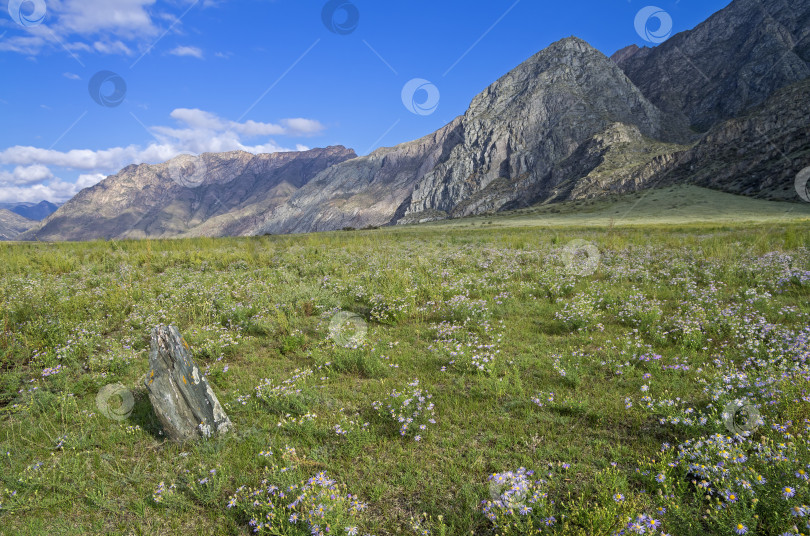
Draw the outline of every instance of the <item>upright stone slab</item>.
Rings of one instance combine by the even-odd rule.
[[[151,340],[150,363],[151,369],[145,381],[150,400],[168,438],[177,441],[184,441],[226,432],[232,428],[232,424],[207,381],[200,373],[189,352],[189,346],[174,326],[164,326],[160,325],[153,330]]]

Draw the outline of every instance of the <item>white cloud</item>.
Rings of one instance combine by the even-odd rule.
[[[115,40],[111,41],[97,41],[94,43],[92,48],[96,51],[103,54],[120,54],[129,56],[133,55],[133,51],[125,44],[119,40]]]
[[[71,197],[81,189],[97,183],[109,174],[113,174],[130,164],[164,162],[182,153],[226,152],[240,150],[256,154],[310,149],[298,143],[294,149],[286,148],[269,139],[255,144],[247,144],[248,140],[277,135],[300,137],[313,135],[325,130],[319,121],[304,118],[284,119],[277,124],[253,121],[239,122],[224,119],[213,113],[198,109],[178,108],[169,115],[179,124],[175,127],[157,126],[149,128],[157,140],[145,146],[131,145],[100,150],[78,149],[63,151],[26,146],[13,146],[0,151],[0,165],[17,166],[11,171],[0,170],[0,200],[38,201],[43,199],[63,201]],[[82,172],[74,184],[53,175],[48,166]]]
[[[28,187],[10,186],[0,186],[0,202],[38,202],[44,200],[48,200],[54,202],[61,202],[66,200],[78,193],[79,189],[76,184],[57,179],[51,182],[47,185],[40,184]]]
[[[0,41],[0,51],[9,51],[36,56],[43,48],[67,49],[75,53],[83,52],[132,56],[150,49],[158,39],[168,32],[176,34],[182,32],[182,22],[178,17],[190,6],[195,9],[202,9],[214,5],[208,1],[197,4],[197,0],[188,0],[169,2],[158,2],[154,0],[47,0],[46,23],[23,30],[15,27],[15,31]],[[196,55],[199,50],[192,47],[178,47],[185,50],[186,55]],[[6,2],[2,2],[4,12]]]
[[[80,76],[74,73],[69,72],[65,72],[64,74],[63,72],[63,76],[71,80],[80,80],[81,78]]]
[[[200,48],[191,46],[179,46],[169,52],[171,54],[176,56],[185,57],[194,57],[200,59],[204,58],[203,52]]]
[[[55,11],[58,17],[56,26],[63,34],[90,35],[95,35],[107,33],[123,37],[132,38],[157,35],[159,30],[152,20],[148,8],[154,5],[157,0],[64,0],[60,2],[49,2],[49,9]]]
[[[76,182],[77,189],[82,189],[87,188],[93,186],[98,183],[107,176],[103,174],[81,174],[78,178]]]
[[[300,118],[295,118],[291,119],[286,119],[282,120],[282,124],[284,124],[289,132],[293,132],[297,135],[305,136],[306,135],[315,135],[320,133],[326,128],[321,123],[315,120]]]
[[[49,168],[41,164],[36,164],[27,166],[18,166],[11,172],[0,170],[0,184],[5,184],[22,185],[40,182],[50,179],[54,177]]]

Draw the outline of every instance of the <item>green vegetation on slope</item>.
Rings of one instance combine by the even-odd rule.
[[[504,227],[529,226],[541,227],[550,226],[569,226],[648,225],[652,224],[679,225],[703,222],[738,224],[748,222],[764,222],[781,223],[801,221],[810,222],[810,204],[767,201],[688,185],[659,188],[608,197],[542,205],[490,215],[461,218],[427,225],[466,227],[489,225]]]

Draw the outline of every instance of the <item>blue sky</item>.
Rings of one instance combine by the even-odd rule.
[[[575,34],[608,55],[629,44],[652,46],[666,38],[666,22],[671,20],[671,34],[691,28],[728,4],[728,0],[654,0],[656,9],[647,9],[651,0],[545,2],[540,0],[492,0],[488,2],[417,0],[59,0],[0,0],[0,119],[0,202],[52,200],[62,201],[131,163],[164,161],[178,154],[242,149],[257,153],[341,144],[362,153],[425,136],[464,112],[473,96],[521,62],[556,40]]]

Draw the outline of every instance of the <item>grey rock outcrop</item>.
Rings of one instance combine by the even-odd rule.
[[[150,370],[145,381],[151,403],[167,437],[176,441],[185,441],[225,433],[232,429],[232,425],[207,381],[201,374],[189,352],[189,346],[174,326],[158,326],[153,331],[151,340],[150,361]]]
[[[581,145],[571,156],[555,167],[551,183],[555,185],[546,197],[545,203],[577,199],[587,199],[636,191],[649,185],[658,179],[661,173],[669,168],[689,146],[660,142],[643,135],[636,126],[615,123]]]

